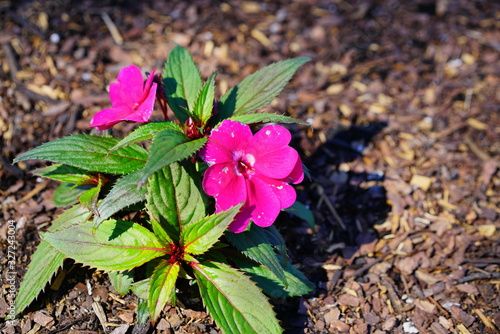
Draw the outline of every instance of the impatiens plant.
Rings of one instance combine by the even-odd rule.
[[[91,126],[103,131],[122,121],[144,123],[122,139],[106,136],[76,134],[46,143],[17,157],[15,161],[34,159],[49,160],[53,165],[35,170],[34,174],[62,182],[54,196],[55,202],[68,207],[42,235],[42,240],[31,261],[16,300],[16,312],[21,312],[33,301],[63,264],[66,258],[107,273],[116,290],[123,295],[131,291],[139,297],[137,320],[149,318],[154,323],[158,320],[165,305],[176,302],[176,286],[180,280],[189,280],[192,286],[196,286],[207,310],[224,333],[282,333],[281,327],[267,298],[297,296],[309,292],[313,285],[288,261],[284,241],[273,224],[281,210],[291,207],[297,198],[292,185],[301,182],[304,177],[302,163],[296,151],[289,146],[291,138],[290,132],[278,123],[302,123],[283,115],[255,112],[276,98],[293,75],[309,59],[297,58],[275,63],[250,75],[216,101],[214,73],[205,83],[190,55],[184,48],[177,46],[171,51],[161,75],[152,72],[145,81],[139,68],[130,66],[120,70],[117,83],[110,84],[111,108],[100,111],[91,119]],[[166,120],[150,122],[156,99],[161,107]],[[177,119],[173,121],[167,119],[167,103]]]

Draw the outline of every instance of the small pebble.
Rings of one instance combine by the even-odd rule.
[[[59,43],[60,41],[60,35],[56,33],[54,33],[50,35],[50,41],[55,44]]]

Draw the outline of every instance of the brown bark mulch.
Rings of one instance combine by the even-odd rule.
[[[268,109],[309,121],[312,127],[292,127],[295,147],[300,150],[313,178],[297,187],[299,199],[311,208],[317,221],[314,227],[284,213],[276,223],[287,241],[291,259],[316,285],[316,289],[304,297],[272,301],[286,333],[498,333],[500,329],[500,140],[500,3],[493,1],[438,0],[388,1],[216,1],[0,1],[0,130],[1,268],[0,320],[7,314],[7,221],[16,221],[16,281],[19,286],[39,237],[61,210],[50,202],[57,183],[37,179],[28,171],[44,163],[33,161],[11,165],[12,159],[24,151],[61,136],[89,132],[88,121],[98,111],[110,105],[106,89],[121,68],[133,63],[148,71],[161,66],[176,42],[191,51],[204,79],[217,69],[218,89],[223,92],[249,74],[271,62],[299,56],[312,57]],[[166,307],[156,327],[136,326],[136,300],[132,295],[118,296],[104,274],[67,262],[52,284],[12,326],[0,325],[4,333],[218,333],[197,296],[182,292],[179,305]],[[113,130],[117,135],[130,132],[134,124],[118,124]]]

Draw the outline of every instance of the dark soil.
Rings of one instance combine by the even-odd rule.
[[[285,236],[293,263],[316,284],[316,289],[302,298],[273,301],[286,333],[496,333],[500,332],[500,83],[500,3],[493,1],[440,0],[386,1],[185,1],[6,1],[0,1],[0,130],[1,268],[0,320],[8,313],[7,221],[16,223],[16,286],[20,284],[42,232],[62,210],[50,202],[58,183],[39,180],[28,172],[44,162],[10,163],[17,155],[50,140],[74,133],[89,133],[88,122],[94,113],[110,105],[106,87],[122,68],[133,63],[148,71],[161,66],[176,42],[191,51],[205,79],[216,69],[219,88],[222,92],[256,70],[275,61],[301,56],[312,57],[268,109],[309,121],[312,128],[293,126],[294,143],[310,169],[312,178],[297,187],[299,200],[311,207],[317,220],[314,227],[284,213],[275,224]],[[15,326],[0,325],[5,333],[218,333],[197,296],[183,291],[178,306],[166,307],[156,327],[136,325],[137,300],[132,295],[118,296],[110,285],[106,275],[68,262],[55,280],[19,318]],[[129,132],[135,125],[122,123],[112,129],[117,136]]]

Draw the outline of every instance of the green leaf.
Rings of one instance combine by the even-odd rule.
[[[147,158],[147,152],[141,147],[137,145],[133,145],[110,152],[109,149],[117,144],[120,139],[102,137],[87,135],[76,134],[71,136],[61,138],[51,141],[22,154],[15,159],[14,162],[33,159],[38,159],[51,161],[55,163],[60,163],[83,169],[89,171],[100,172],[112,174],[125,174],[137,169],[143,167]]]
[[[170,129],[166,129],[156,134],[152,141],[150,149],[150,155],[142,172],[139,182],[141,184],[145,183],[148,177],[163,167],[186,158],[198,151],[206,142],[208,138],[202,138],[193,140],[178,131]]]
[[[150,223],[155,235],[156,235],[161,242],[165,245],[170,245],[174,244],[174,242],[161,223],[155,220],[156,219],[151,219]]]
[[[294,58],[272,64],[248,76],[237,85],[229,90],[220,100],[218,119],[220,121],[234,115],[240,115],[249,113],[267,105],[282,91],[299,67],[310,60],[309,58]]]
[[[243,202],[229,209],[204,218],[197,222],[194,222],[186,225],[181,235],[181,243],[184,247],[184,252],[189,254],[198,255],[203,253],[210,249],[213,244],[217,242],[227,228],[232,222],[243,204]]]
[[[175,301],[175,285],[178,275],[180,267],[179,263],[171,263],[167,261],[163,261],[155,270],[151,278],[148,297],[148,306],[150,317],[153,323],[157,320],[166,303]]]
[[[163,82],[168,103],[176,116],[182,123],[185,123],[194,107],[197,95],[203,83],[200,73],[191,56],[187,50],[180,46],[176,46],[170,53],[167,59],[163,72]]]
[[[32,173],[36,175],[54,180],[75,184],[86,184],[95,177],[94,173],[83,170],[79,168],[61,164],[54,164],[49,166],[41,168],[35,169]]]
[[[152,139],[155,134],[165,129],[173,129],[178,131],[182,131],[179,125],[175,123],[171,122],[152,122],[143,125],[139,127],[132,132],[127,136],[121,140],[114,146],[109,151],[114,151],[120,148],[128,146],[132,144]]]
[[[98,198],[103,186],[104,180],[103,182],[103,177],[98,177],[98,183],[96,186],[91,188],[87,190],[78,197],[78,199],[82,205],[90,211],[93,212],[94,215],[98,214],[97,208],[97,204]]]
[[[47,283],[51,280],[54,275],[63,264],[65,256],[46,241],[41,241],[34,254],[22,282],[15,300],[16,310],[16,314],[21,313],[38,295],[44,288]],[[90,217],[90,213],[84,208],[78,205],[67,210],[57,217],[53,222],[48,231],[53,232],[63,228],[83,223]]]
[[[115,272],[109,272],[108,275],[113,286],[116,291],[121,295],[126,295],[131,288],[134,280],[134,270],[129,270],[131,271]]]
[[[147,229],[138,224],[132,222],[119,220],[110,219],[103,222],[97,230],[93,230],[93,222],[86,222],[79,225],[66,228],[53,233],[46,232],[42,238],[48,242],[67,257],[73,258],[77,262],[106,271],[118,271],[129,270],[164,254],[165,249],[157,239],[154,234]]]
[[[137,322],[139,326],[143,325],[144,324],[148,321],[149,316],[148,311],[147,301],[143,299],[139,299],[138,301],[137,314]]]
[[[240,272],[224,264],[216,262],[207,262],[205,263],[192,263],[192,267],[198,283],[203,302],[208,311],[214,319],[220,329],[226,334],[239,333],[249,334],[254,333],[259,334],[266,333],[270,334],[279,333],[283,331],[279,325],[274,312],[266,297],[262,293],[249,278]]]
[[[216,73],[214,72],[203,86],[198,94],[194,107],[193,112],[193,116],[195,120],[200,121],[203,125],[210,119],[212,115],[214,102],[215,92],[215,77]]]
[[[53,195],[53,201],[55,205],[59,207],[63,207],[68,206],[77,202],[79,196],[87,190],[91,188],[91,186],[81,186],[77,187],[73,184],[65,183],[61,183],[56,189]]]
[[[314,216],[312,212],[307,206],[302,203],[298,201],[297,201],[290,207],[283,210],[287,212],[300,218],[304,220],[308,223],[309,227],[314,230],[315,226],[315,220]]]
[[[141,174],[141,169],[125,176],[119,179],[111,190],[102,201],[98,208],[99,215],[94,218],[95,228],[104,220],[107,219],[117,212],[133,204],[144,201],[146,196],[146,188],[136,188]]]
[[[294,123],[298,124],[311,125],[304,121],[287,116],[283,115],[276,114],[262,113],[251,113],[249,114],[242,114],[230,117],[229,119],[243,123],[247,124],[268,123]]]
[[[266,235],[267,239],[274,247],[284,259],[282,263],[283,267],[288,261],[288,258],[286,245],[284,239],[274,225],[270,226],[262,229]]]
[[[146,207],[151,217],[155,220],[160,223],[163,228],[172,240],[179,241],[179,236],[185,224],[194,221],[198,221],[205,217],[206,211],[206,207],[205,198],[201,189],[201,184],[200,175],[194,170],[194,166],[189,163],[174,163],[163,168],[151,176],[148,183],[146,200]]]
[[[303,295],[313,290],[315,285],[307,279],[304,274],[291,264],[289,263],[284,267],[286,279],[288,283],[287,287],[279,280],[276,277],[269,269],[265,267],[240,258],[233,257],[232,260],[235,261],[239,269],[249,274],[253,281],[268,295],[275,298],[283,298]]]
[[[136,295],[141,299],[146,300],[148,299],[149,289],[151,282],[151,278],[147,278],[140,281],[133,283],[132,287],[131,288],[132,292]]]
[[[282,282],[286,285],[287,283],[283,267],[273,249],[263,228],[252,224],[249,230],[239,233],[227,232],[225,235],[229,242],[239,250],[244,255],[271,270],[272,273]]]
[[[98,197],[101,189],[101,185],[97,187],[93,187],[87,190],[78,197],[80,203],[88,209],[95,213],[97,213],[97,203]]]
[[[87,220],[92,216],[88,209],[80,205],[76,205],[66,210],[62,213],[53,221],[51,226],[47,232],[55,232],[72,226],[81,224],[88,221]]]
[[[41,241],[35,252],[24,277],[15,300],[16,314],[21,313],[38,295],[44,288],[47,283],[51,280],[54,275],[63,264],[65,256],[45,241]]]

